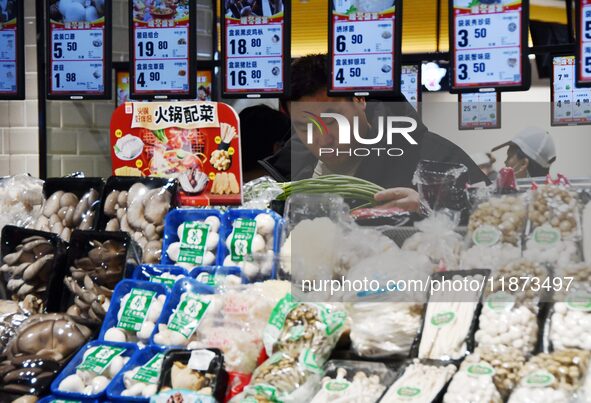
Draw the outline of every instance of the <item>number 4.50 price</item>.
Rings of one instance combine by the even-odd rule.
[[[68,82],[75,82],[76,80],[76,73],[66,73],[65,76],[65,81]],[[54,77],[56,81],[56,86],[57,88],[61,87],[61,73],[56,73],[54,76]]]
[[[349,77],[352,78],[361,77],[361,69],[358,67],[354,68],[350,68],[349,71]],[[337,73],[335,79],[341,84],[343,84],[345,80],[344,74],[344,70],[345,69],[341,68],[337,70]]]

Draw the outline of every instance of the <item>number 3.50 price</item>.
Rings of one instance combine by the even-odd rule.
[[[461,80],[466,80],[468,77],[468,65],[463,63],[458,65],[459,75],[458,73],[458,78]],[[476,73],[482,73],[486,72],[486,64],[482,62],[478,63],[473,63],[473,72]]]

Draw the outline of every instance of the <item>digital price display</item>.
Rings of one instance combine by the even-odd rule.
[[[63,0],[47,0],[48,12],[47,36],[49,48],[47,52],[47,65],[48,99],[110,99],[111,93],[111,1],[107,0],[99,2],[83,2]]]
[[[339,0],[331,0],[329,7],[329,29],[330,77],[328,94],[340,96],[347,95],[367,96],[373,94],[382,94],[400,91],[400,73],[402,1],[396,0],[361,1]]]
[[[553,58],[553,69],[551,91],[552,118],[551,123],[553,126],[576,125],[586,125],[591,124],[591,88],[578,88],[575,82],[575,66],[576,62],[574,56],[560,56]]]
[[[24,99],[24,27],[24,1],[0,1],[0,99]]]
[[[130,90],[133,99],[195,99],[195,76],[189,72],[195,71],[196,37],[195,21],[196,7],[196,2],[189,0],[133,0],[129,2],[130,28]]]
[[[577,47],[576,52],[576,82],[579,87],[586,86],[591,88],[591,0],[575,0],[576,4]]]
[[[290,17],[290,4],[287,0],[264,1],[254,1],[229,0],[223,2],[222,35],[222,56],[225,66],[223,78],[223,93],[225,97],[235,98],[240,97],[275,97],[285,94],[289,72],[289,45],[290,29],[289,25]]]
[[[501,112],[500,108],[501,102],[501,94],[497,92],[487,92],[483,93],[469,93],[459,94],[459,130],[495,129],[501,128]]]
[[[213,91],[212,72],[209,70],[198,70],[196,79],[197,85],[197,101],[213,101]],[[118,71],[116,74],[116,107],[127,102],[131,102],[130,93],[130,76],[128,71]]]
[[[422,94],[421,73],[420,66],[416,65],[403,65],[401,69],[401,78],[400,82],[401,92],[407,100],[413,107],[416,111],[420,113],[420,110],[422,98]]]
[[[492,1],[470,0],[450,0],[450,26],[451,72],[451,92],[473,92],[481,88],[493,88],[505,91],[526,90],[530,84],[529,60],[526,54],[529,11],[529,0],[496,0]]]

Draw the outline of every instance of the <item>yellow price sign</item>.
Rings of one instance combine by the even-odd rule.
[[[136,160],[136,163],[135,164],[137,168],[141,168],[143,165],[143,161],[141,160]]]
[[[234,147],[229,147],[228,149],[228,153],[230,156],[234,155],[235,151]]]
[[[214,140],[216,144],[220,145],[219,144],[223,141],[222,140],[220,136],[216,136]]]
[[[115,136],[118,138],[120,138],[123,134],[122,130],[121,129],[117,129],[115,132]]]

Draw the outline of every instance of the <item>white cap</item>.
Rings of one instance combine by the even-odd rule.
[[[471,154],[470,157],[474,162],[475,164],[479,166],[484,165],[492,163],[491,162],[490,158],[484,153],[474,153],[476,154]]]
[[[543,167],[548,168],[556,159],[556,151],[554,143],[549,133],[543,129],[536,127],[528,127],[520,132],[515,138],[492,149],[494,151],[513,144],[519,147],[523,153]]]

